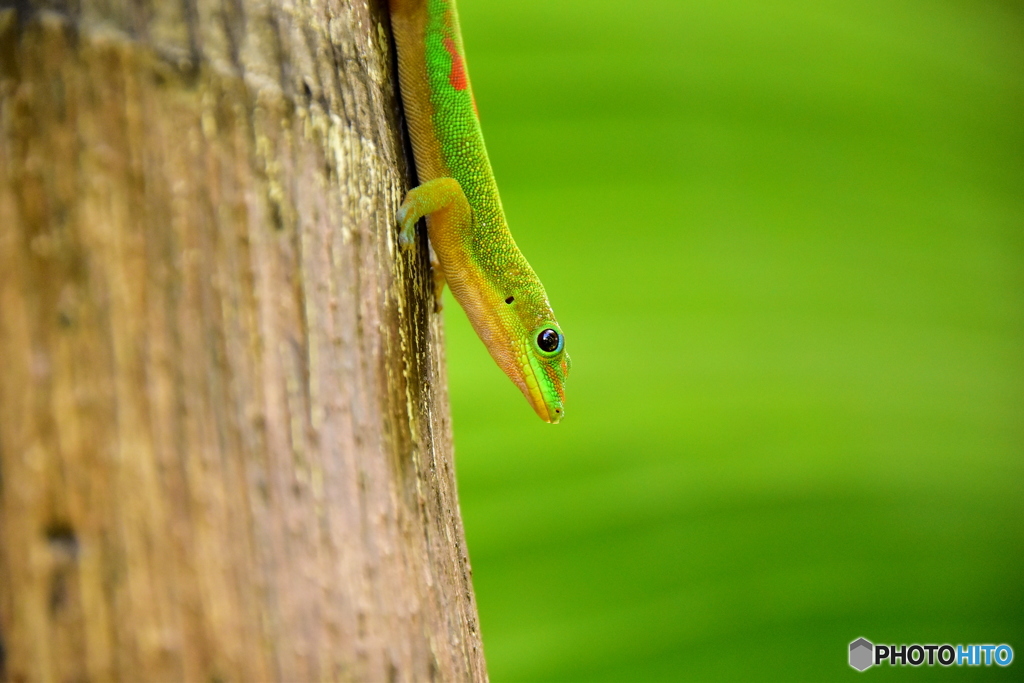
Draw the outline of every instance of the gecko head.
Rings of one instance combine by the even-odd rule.
[[[485,297],[476,292],[463,281],[448,279],[455,298],[463,304],[471,323],[496,363],[521,391],[540,418],[549,423],[558,423],[564,416],[565,383],[570,369],[570,362],[565,346],[565,338],[552,312],[539,282],[529,291],[520,290],[513,295],[503,291],[495,302],[504,301],[502,305],[487,305]],[[490,294],[489,290],[484,289],[483,294]]]
[[[565,350],[565,338],[556,322],[549,321],[535,328],[526,340],[525,362],[521,364],[521,381],[517,381],[524,394],[540,418],[550,423],[558,423],[564,415],[564,388],[571,364],[569,357]]]

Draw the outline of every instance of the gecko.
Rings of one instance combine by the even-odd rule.
[[[400,243],[404,249],[414,246],[418,219],[426,217],[428,239],[435,256],[436,297],[446,283],[495,362],[519,389],[542,420],[557,424],[564,415],[564,386],[571,367],[563,333],[550,306],[544,287],[516,244],[508,227],[487,153],[469,80],[454,0],[389,0],[391,23],[397,51],[400,91],[420,184],[409,191],[397,212]]]

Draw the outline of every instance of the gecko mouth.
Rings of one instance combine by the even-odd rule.
[[[560,400],[552,402],[547,401],[537,376],[537,371],[532,362],[528,363],[523,375],[525,387],[523,392],[540,418],[549,423],[556,424],[562,419],[564,412]]]

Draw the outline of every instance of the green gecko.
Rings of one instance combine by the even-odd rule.
[[[508,228],[485,147],[467,72],[454,0],[389,0],[392,27],[397,47],[401,93],[413,147],[417,171],[422,184],[411,190],[397,213],[401,244],[408,249],[414,243],[416,222],[426,215],[430,243],[437,258],[438,296],[445,280],[496,363],[521,390],[539,416],[549,423],[558,423],[564,415],[564,385],[571,365],[562,334],[541,283],[515,243]]]

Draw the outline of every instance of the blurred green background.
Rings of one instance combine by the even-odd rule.
[[[866,676],[884,679],[1024,680],[1024,91],[1024,10],[1019,2],[920,0],[634,2],[459,0],[466,49],[489,148],[513,233],[547,287],[574,359],[564,423],[544,425],[488,356],[453,300],[447,299],[448,357],[460,491],[490,672],[494,681],[758,680],[823,681]],[[880,667],[860,675],[847,665],[847,644],[861,635],[877,643],[1010,643],[1017,654],[1010,668]]]

